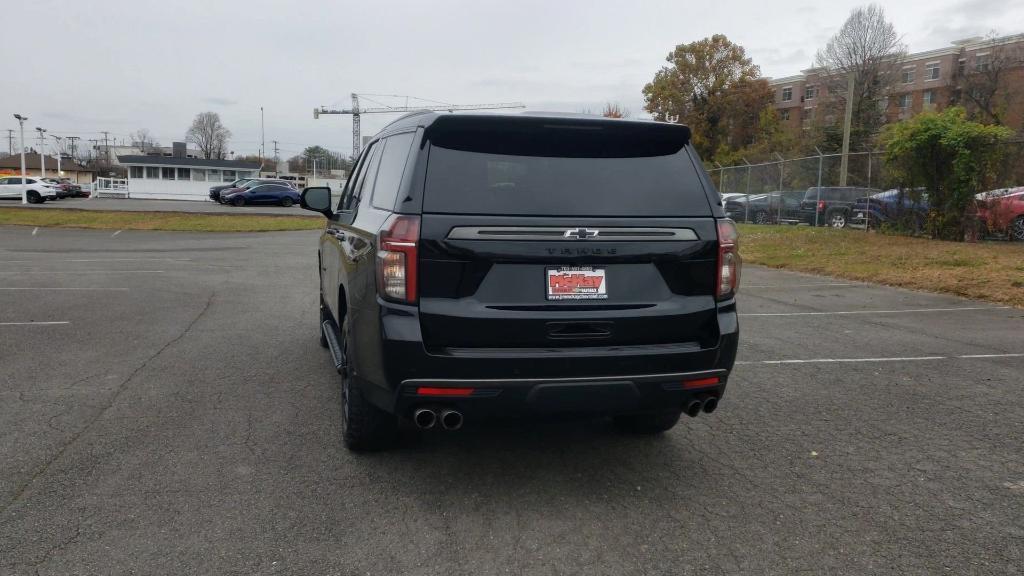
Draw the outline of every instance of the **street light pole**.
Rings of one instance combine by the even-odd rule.
[[[14,114],[14,117],[19,121],[20,131],[20,159],[22,191],[22,204],[27,204],[27,186],[25,185],[26,173],[25,147],[24,130],[24,122],[29,119],[19,114]]]
[[[46,130],[40,127],[36,127],[37,132],[38,130],[40,141],[40,148],[39,152],[41,168],[40,169],[41,174],[40,178],[46,178],[45,167],[45,155],[44,151],[45,145],[45,134]]]
[[[57,175],[58,181],[62,177],[61,167],[61,153],[62,141],[63,137],[54,135],[50,135],[57,143],[56,153],[57,163]]]

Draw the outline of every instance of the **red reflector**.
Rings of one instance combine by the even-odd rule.
[[[683,389],[690,389],[714,386],[720,383],[720,379],[717,377],[711,377],[694,380],[686,381],[683,382]]]
[[[474,392],[474,388],[449,388],[427,387],[417,387],[417,395],[426,396],[470,396]]]

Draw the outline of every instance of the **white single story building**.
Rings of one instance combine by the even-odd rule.
[[[129,198],[189,200],[205,201],[209,200],[209,187],[229,183],[239,178],[258,177],[261,167],[259,163],[230,160],[155,156],[130,155],[118,157],[119,163],[127,168]]]

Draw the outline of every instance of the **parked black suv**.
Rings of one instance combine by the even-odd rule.
[[[735,298],[740,268],[735,225],[725,217],[718,197],[690,144],[690,129],[674,124],[551,115],[466,115],[414,113],[389,124],[363,151],[336,205],[328,188],[305,188],[301,205],[329,218],[319,244],[321,344],[330,349],[342,381],[343,441],[354,450],[386,447],[404,418],[421,428],[459,429],[465,419],[536,413],[584,413],[614,416],[623,427],[642,432],[661,432],[674,426],[682,412],[693,416],[716,409],[735,359],[738,335]]]
[[[808,188],[800,205],[799,216],[800,220],[812,225],[829,226],[836,228],[845,228],[850,222],[852,215],[852,206],[859,198],[872,195],[882,191],[872,188],[844,186],[846,187],[819,187],[812,187]]]

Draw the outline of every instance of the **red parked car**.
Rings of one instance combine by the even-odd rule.
[[[1024,241],[1024,187],[1017,187],[987,192],[978,195],[978,217],[990,231],[1006,234],[1013,241]]]

